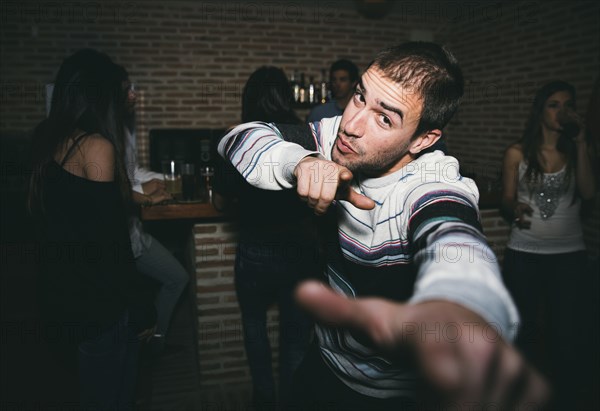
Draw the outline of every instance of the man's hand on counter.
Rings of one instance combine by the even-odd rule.
[[[143,193],[147,195],[151,195],[160,191],[165,191],[166,189],[166,185],[164,181],[156,178],[141,184],[142,185]]]

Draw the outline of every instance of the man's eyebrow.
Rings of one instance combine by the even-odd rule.
[[[404,118],[404,114],[401,110],[394,107],[390,106],[383,102],[379,102],[379,105],[386,110],[390,111],[397,114],[401,119],[402,121]],[[363,95],[367,95],[367,91],[364,87],[362,79],[362,77],[357,84],[356,89],[360,91]]]
[[[358,82],[356,88],[356,89],[360,90],[363,94],[366,94],[366,92],[361,78]]]
[[[402,121],[404,117],[404,116],[403,112],[399,109],[394,107],[392,107],[383,102],[379,102],[379,105],[386,110],[396,113],[401,119]]]

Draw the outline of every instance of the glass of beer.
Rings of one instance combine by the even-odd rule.
[[[179,163],[173,160],[168,160],[162,162],[163,173],[166,190],[172,195],[174,199],[179,200],[182,196],[182,179],[181,179]]]

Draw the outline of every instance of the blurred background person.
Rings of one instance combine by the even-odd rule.
[[[224,164],[216,174],[214,186],[216,207],[220,209],[236,200],[239,219],[239,239],[235,264],[235,283],[237,296],[241,311],[244,331],[244,342],[253,384],[253,405],[258,409],[273,408],[277,400],[284,407],[289,398],[292,374],[300,363],[308,346],[310,332],[312,324],[293,299],[294,288],[302,280],[319,272],[316,241],[311,212],[293,192],[279,192],[262,190],[247,184],[232,167]],[[256,70],[248,79],[242,93],[242,122],[259,121],[283,124],[301,124],[300,120],[292,109],[293,93],[285,74],[280,68],[265,66]],[[266,320],[267,309],[276,302],[279,306],[279,395],[277,398],[273,375],[271,350]]]
[[[114,64],[107,55],[85,48],[64,60],[56,77],[49,116],[34,131],[32,171],[29,196],[29,208],[37,221],[41,253],[39,289],[41,317],[53,337],[49,342],[67,363],[78,369],[81,409],[132,409],[137,369],[139,340],[146,340],[154,334],[155,314],[150,294],[145,291],[134,266],[127,228],[126,209],[130,198],[129,183],[123,160],[123,122],[124,98],[122,86]]]
[[[359,79],[359,71],[357,66],[351,61],[345,59],[341,59],[334,62],[330,68],[330,86],[332,94],[332,99],[325,103],[314,107],[309,114],[307,121],[312,122],[318,121],[324,118],[328,118],[342,115],[345,108],[352,97],[357,83]]]
[[[155,301],[157,316],[156,332],[150,346],[153,354],[158,355],[164,351],[166,344],[166,337],[175,306],[187,284],[189,276],[186,270],[170,251],[165,248],[156,238],[144,231],[142,223],[137,214],[131,214],[129,221],[129,231],[136,268],[140,273],[157,281],[160,285]],[[118,66],[119,75],[126,97],[124,115],[124,133],[125,137],[124,158],[129,180],[131,184],[131,196],[134,202],[139,205],[153,205],[172,198],[166,189],[162,174],[156,173],[139,166],[137,156],[135,110],[137,94],[125,68]]]
[[[513,296],[522,316],[522,323],[516,344],[533,363],[549,376],[554,385],[560,409],[569,409],[576,397],[581,367],[580,347],[577,329],[584,307],[578,305],[582,278],[587,262],[587,256],[580,217],[581,201],[593,198],[595,191],[595,178],[592,167],[593,152],[586,137],[583,121],[575,111],[575,88],[566,82],[556,81],[545,85],[536,93],[523,136],[506,150],[503,167],[502,212],[512,224],[504,260],[504,277],[507,287]]]

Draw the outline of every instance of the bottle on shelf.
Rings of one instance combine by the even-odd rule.
[[[204,191],[203,196],[205,201],[212,203],[212,199],[213,195],[212,185],[214,174],[214,168],[211,166],[204,166],[201,173],[203,190]]]
[[[321,73],[321,80],[319,93],[320,101],[321,104],[326,103],[328,99],[328,87],[326,75],[326,70],[322,68]]]
[[[317,97],[315,87],[314,79],[311,75],[309,79],[308,92],[308,103],[313,104],[317,103]]]
[[[298,74],[297,70],[294,70],[291,76],[291,79],[290,84],[293,91],[294,100],[295,102],[299,102],[300,98],[300,85],[298,82]]]
[[[307,102],[307,91],[305,85],[305,80],[304,73],[300,73],[300,81],[299,98],[298,102],[302,104]]]

